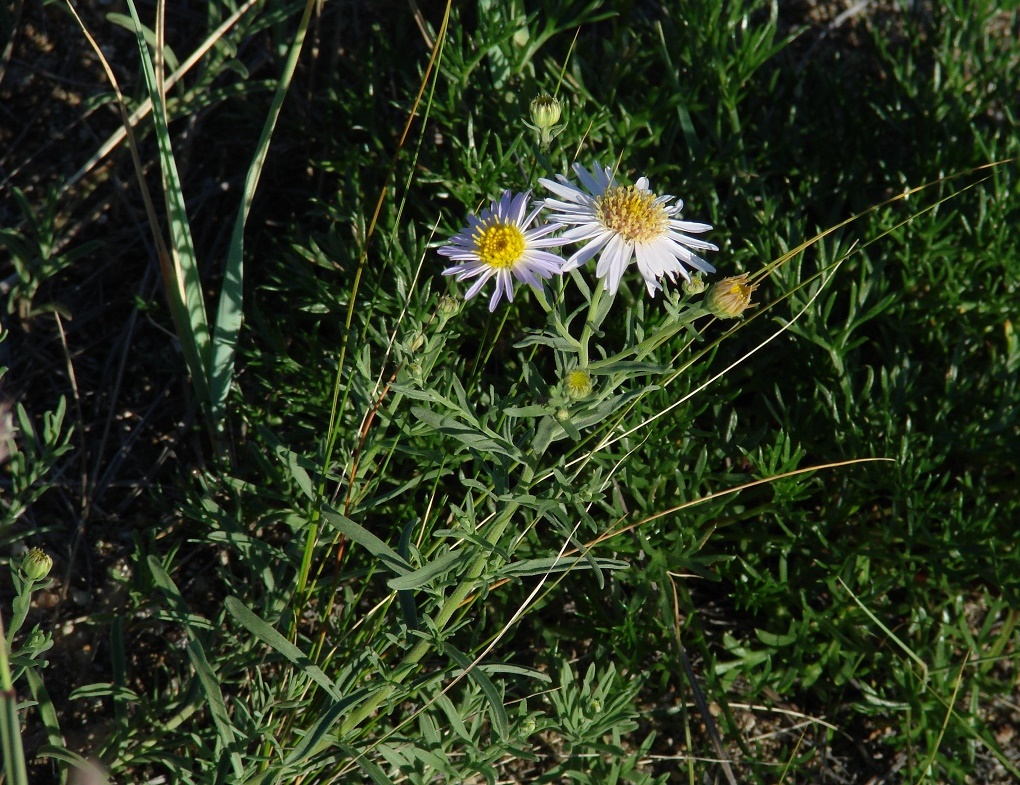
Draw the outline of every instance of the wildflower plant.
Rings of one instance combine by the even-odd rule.
[[[556,363],[566,396],[563,402],[574,407],[555,406],[555,397],[536,431],[535,449],[543,451],[550,441],[565,436],[581,439],[579,428],[597,425],[621,400],[619,393],[629,381],[652,372],[654,365],[633,364],[699,317],[723,314],[721,306],[703,307],[692,299],[703,291],[701,275],[716,269],[694,251],[716,251],[717,245],[691,235],[709,232],[711,225],[678,219],[684,202],[652,192],[645,176],[630,186],[621,185],[608,167],[595,163],[591,170],[576,162],[573,169],[581,184],[580,188],[562,175],[538,180],[552,195],[528,213],[530,192],[514,195],[507,191],[478,216],[468,217],[468,226],[438,248],[438,253],[460,262],[442,272],[460,280],[476,278],[463,297],[472,299],[490,279],[497,283],[488,303],[491,313],[503,298],[513,301],[513,278],[530,285],[536,300],[548,315],[548,328],[531,333],[519,346],[546,345],[556,352]],[[643,340],[622,346],[593,346],[631,264],[635,265],[652,299],[666,284],[685,284],[667,298],[666,318],[648,335],[643,325],[637,329]],[[736,316],[732,290],[737,291],[746,309],[756,285],[729,285],[726,316]],[[565,303],[566,272],[588,305],[568,313]],[[609,383],[601,385],[600,394],[579,408],[579,400],[588,398],[593,389],[593,374],[609,377]],[[590,285],[577,271],[598,254],[594,283]],[[541,249],[567,245],[581,246],[566,259]],[[544,208],[548,221],[529,229]],[[562,281],[552,286],[555,275]]]
[[[974,525],[970,492],[988,483],[977,473],[947,511],[938,456],[908,430],[927,408],[906,406],[919,363],[855,372],[855,347],[891,344],[883,318],[913,313],[913,329],[947,335],[917,303],[933,293],[919,270],[956,274],[961,266],[920,260],[915,226],[888,203],[872,235],[894,237],[903,256],[885,266],[836,235],[848,222],[817,233],[802,210],[783,208],[876,185],[876,172],[839,171],[831,189],[807,160],[771,161],[792,152],[811,102],[772,100],[784,68],[758,69],[784,46],[776,21],[739,4],[695,2],[648,17],[633,4],[553,0],[531,15],[520,0],[485,0],[469,13],[450,3],[442,22],[429,7],[395,37],[387,4],[365,5],[365,42],[344,39],[334,68],[315,69],[315,162],[324,187],[314,201],[317,229],[296,218],[270,223],[273,253],[256,272],[250,306],[240,298],[240,242],[232,242],[223,290],[229,306],[194,367],[213,405],[230,387],[237,395],[236,447],[171,494],[170,525],[138,533],[127,584],[134,612],[110,614],[114,673],[73,695],[112,704],[116,728],[97,753],[119,782],[155,776],[178,782],[661,782],[710,779],[706,766],[740,768],[728,781],[818,780],[811,756],[830,774],[835,751],[870,717],[906,758],[911,782],[961,766],[942,750],[993,749],[976,706],[1016,638],[1020,617],[1005,600],[987,605],[988,619],[974,629],[970,594],[939,573],[931,554],[973,565],[948,535],[975,544],[1015,503],[985,494],[985,522]],[[932,211],[928,242],[960,217],[1005,259],[1016,228],[1003,205],[1015,182],[1003,168],[996,197],[965,217]],[[824,487],[803,461],[844,451],[901,460]],[[1011,432],[1020,352],[1008,321],[998,387],[980,388],[996,403],[999,433]],[[969,365],[937,368],[946,404],[937,417],[954,426]],[[142,629],[161,643],[157,676],[138,675],[130,644]],[[737,690],[769,729],[758,748],[728,701]],[[741,619],[712,631],[699,625],[699,592]],[[228,381],[242,301],[247,325],[240,390]],[[516,91],[569,96],[569,112],[545,99],[508,117]],[[804,338],[796,352],[752,354],[782,332]],[[747,197],[743,172],[798,172],[798,177],[760,177],[761,196]],[[977,461],[989,430],[973,420],[964,435]],[[408,37],[427,42],[428,59],[397,56]],[[998,352],[993,330],[964,331],[967,341]],[[681,188],[680,168],[699,173],[682,186],[690,205],[654,189]],[[787,711],[801,700],[824,707],[824,720]],[[956,527],[939,541],[931,520],[946,511]],[[887,566],[912,548],[906,584]],[[437,216],[452,223],[445,243],[427,235]],[[398,77],[361,92],[360,72]],[[835,270],[857,265],[848,287],[829,286]],[[402,88],[421,77],[420,101],[406,107]],[[541,65],[563,62],[558,84],[545,83]],[[782,323],[765,341],[756,334],[768,314]],[[910,297],[895,296],[892,268],[903,272]],[[832,712],[850,707],[855,721],[840,727]],[[399,137],[389,168],[377,153]],[[953,602],[928,606],[936,584]],[[886,623],[900,595],[909,614]],[[1013,467],[1000,439],[994,462]],[[768,303],[753,302],[771,274]],[[855,103],[848,125],[871,104]],[[798,723],[781,726],[769,707]],[[911,755],[922,736],[930,752]],[[946,302],[947,319],[965,312]]]

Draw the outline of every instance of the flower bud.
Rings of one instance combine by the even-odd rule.
[[[46,578],[52,568],[53,562],[52,558],[40,548],[33,548],[27,553],[22,562],[21,569],[25,576],[30,580],[34,582],[41,581]]]
[[[588,396],[591,392],[593,387],[591,375],[586,369],[576,368],[567,373],[564,379],[565,388],[568,394],[571,398],[579,399]]]
[[[28,637],[25,644],[25,649],[29,652],[40,653],[50,648],[50,636],[36,626],[31,632]]]
[[[546,131],[558,123],[562,110],[561,105],[557,99],[546,94],[542,94],[531,101],[530,110],[533,125],[541,131]]]
[[[417,352],[425,345],[426,339],[424,335],[421,331],[416,331],[411,337],[404,342],[404,349],[409,355]]]
[[[717,317],[725,319],[739,317],[751,304],[751,295],[758,288],[758,284],[749,284],[747,272],[737,276],[727,278],[712,285],[709,289],[704,299],[703,305],[705,309]]]
[[[562,107],[557,98],[544,94],[534,99],[530,106],[530,112],[532,123],[527,124],[539,134],[539,145],[543,150],[548,149],[552,140],[558,133],[556,126],[561,116]]]
[[[461,309],[461,301],[447,294],[445,294],[440,297],[437,307],[438,314],[443,322],[456,315]]]
[[[695,272],[690,279],[684,280],[682,287],[685,294],[689,296],[694,296],[700,294],[706,290],[707,286],[700,272]]]
[[[562,423],[570,421],[570,413],[568,409],[561,407],[556,410],[555,415],[556,420]]]

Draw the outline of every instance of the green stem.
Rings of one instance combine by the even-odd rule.
[[[608,367],[615,363],[632,356],[639,361],[680,332],[688,325],[708,313],[699,307],[692,307],[688,312],[684,314],[676,321],[664,327],[636,345],[623,350],[614,355],[590,364],[589,368],[593,371]]]
[[[434,641],[420,640],[405,656],[392,675],[390,682],[380,688],[363,704],[349,715],[339,729],[338,738],[343,738],[360,724],[391,697],[399,684],[405,680],[433,647]],[[434,628],[441,633],[471,593],[478,590],[477,581],[484,572],[491,554],[490,549],[483,549],[476,557],[468,572],[446,600],[434,620]],[[489,546],[496,546],[520,506],[518,502],[510,502],[486,534],[485,541]],[[525,488],[534,475],[534,470],[526,466],[520,485]]]
[[[1,617],[0,618],[0,745],[2,749],[7,782],[13,785],[24,785],[28,783],[27,772],[21,738],[21,729],[17,709],[17,699],[12,680],[8,652],[8,647]]]
[[[549,316],[553,326],[559,336],[579,350],[581,345],[578,340],[574,338],[564,324],[563,320],[558,308],[554,308],[548,297],[548,294],[544,287],[540,289],[532,287],[532,289],[539,303]]]
[[[604,290],[604,284],[603,279],[599,278],[597,283],[589,305],[589,311],[580,337],[579,362],[579,367],[583,368],[587,368],[589,364],[589,343],[594,331],[594,323],[596,312]]]
[[[9,629],[6,636],[6,643],[8,648],[12,647],[14,637],[23,625],[26,619],[31,606],[31,598],[33,587],[36,581],[22,577],[23,584],[16,581],[17,593],[12,603],[12,616]]]

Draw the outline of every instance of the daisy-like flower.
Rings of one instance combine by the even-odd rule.
[[[468,224],[437,252],[460,263],[443,271],[443,275],[455,275],[459,281],[477,277],[465,295],[465,300],[474,297],[490,279],[495,279],[495,289],[489,300],[489,311],[494,311],[502,296],[512,303],[514,290],[513,278],[537,288],[541,287],[540,279],[546,279],[561,272],[563,261],[561,257],[540,249],[562,245],[563,239],[546,236],[560,228],[557,224],[543,225],[528,229],[541,209],[541,204],[527,213],[531,192],[513,194],[507,191],[477,216],[468,216]]]
[[[544,206],[551,211],[549,222],[568,228],[560,237],[563,242],[585,243],[563,266],[564,273],[581,266],[601,251],[595,274],[605,280],[608,292],[615,295],[626,267],[634,258],[651,297],[662,287],[661,278],[666,277],[675,282],[677,273],[685,279],[691,278],[688,268],[714,273],[715,268],[696,254],[695,250],[719,250],[714,244],[691,236],[712,229],[708,224],[677,220],[684,203],[669,195],[659,196],[649,190],[649,180],[641,176],[633,186],[619,186],[608,167],[603,168],[596,162],[591,172],[576,162],[573,167],[582,187],[578,187],[559,174],[556,181],[542,178],[538,181],[558,198],[545,199]]]

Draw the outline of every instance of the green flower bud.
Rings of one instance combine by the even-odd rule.
[[[568,409],[560,407],[556,410],[555,415],[556,420],[562,422],[566,422],[570,420],[570,413]]]
[[[409,339],[404,342],[404,349],[409,355],[417,352],[425,345],[426,339],[424,335],[421,331],[416,331]]]
[[[29,652],[40,653],[50,648],[50,636],[36,626],[29,635],[25,644],[25,649]]]
[[[557,99],[546,94],[542,94],[531,102],[530,111],[533,125],[540,130],[549,130],[558,123],[561,116],[562,109],[561,105]]]
[[[591,374],[585,369],[575,368],[566,374],[564,381],[566,390],[570,397],[577,399],[586,397],[591,393],[593,386]]]
[[[530,108],[532,123],[527,124],[539,134],[539,145],[543,150],[548,149],[552,140],[557,134],[559,130],[556,126],[560,119],[562,112],[562,107],[557,98],[544,94],[534,99],[531,103]]]
[[[458,313],[461,309],[461,300],[445,294],[440,299],[437,306],[437,310],[440,317],[444,322]]]
[[[52,558],[42,550],[38,548],[33,548],[25,556],[21,566],[22,571],[28,579],[34,582],[41,581],[46,578],[52,568],[53,562]]]
[[[694,296],[700,294],[706,290],[707,286],[700,272],[695,272],[689,280],[685,280],[682,285],[684,293],[690,296]]]
[[[704,308],[717,317],[726,319],[739,317],[751,304],[751,295],[758,288],[758,284],[748,284],[748,273],[724,279],[716,283],[708,290],[703,303]]]

